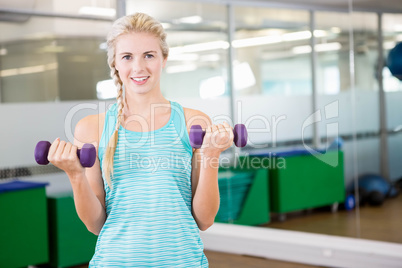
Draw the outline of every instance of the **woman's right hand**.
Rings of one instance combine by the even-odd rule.
[[[75,177],[79,175],[83,175],[85,173],[85,169],[82,166],[77,155],[78,147],[72,144],[73,143],[66,142],[57,138],[51,145],[49,149],[48,158],[49,162],[50,162],[55,166],[61,169],[66,172],[69,177]]]

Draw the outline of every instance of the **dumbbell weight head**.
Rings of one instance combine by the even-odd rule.
[[[247,144],[248,134],[247,130],[244,124],[236,124],[234,127],[233,131],[234,135],[234,142],[237,147],[243,147]]]
[[[87,143],[86,145],[85,143],[81,149],[78,149],[77,153],[80,160],[81,165],[84,167],[91,167],[94,165],[96,157],[96,150],[94,146],[94,145]]]
[[[189,136],[190,140],[190,144],[192,148],[199,149],[201,146],[203,142],[203,139],[205,135],[205,130],[204,132],[200,125],[192,125],[190,131]]]
[[[35,159],[38,164],[43,165],[47,165],[49,162],[47,158],[50,146],[51,146],[51,143],[47,141],[39,141],[36,146],[34,152]]]

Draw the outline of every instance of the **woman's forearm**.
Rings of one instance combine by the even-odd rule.
[[[83,174],[77,177],[69,176],[71,184],[73,189],[74,197],[74,201],[77,213],[82,222],[85,224],[88,230],[96,235],[98,235],[103,226],[106,219],[106,213],[105,209],[93,191],[85,175]]]
[[[193,198],[193,215],[198,225],[200,230],[205,230],[209,228],[213,223],[216,215],[219,209],[219,202],[220,204],[218,181],[219,160],[219,156],[209,157],[201,156],[201,160],[199,163],[201,164],[199,178],[197,188]]]

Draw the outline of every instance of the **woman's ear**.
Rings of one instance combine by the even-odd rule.
[[[165,68],[167,60],[167,56],[166,58],[164,58],[162,65],[162,69]]]

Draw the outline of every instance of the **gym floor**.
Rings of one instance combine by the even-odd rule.
[[[398,196],[391,199],[386,199],[382,205],[377,207],[366,205],[360,208],[359,212],[360,216],[359,230],[356,222],[357,210],[348,211],[342,210],[332,213],[329,209],[325,210],[314,210],[306,212],[295,213],[287,215],[286,221],[280,222],[273,218],[272,222],[263,226],[264,227],[291,230],[341,236],[352,237],[398,243],[402,243],[402,232],[399,231],[402,224],[402,215],[399,208],[402,207],[402,193]],[[237,255],[210,251],[205,251],[211,268],[260,268],[264,267],[287,268],[318,268],[318,266],[313,266],[254,257]],[[87,265],[80,265],[73,268],[87,268]]]
[[[357,217],[358,210],[344,211],[346,210],[340,210],[335,213],[331,213],[329,209],[325,211],[321,210],[300,213],[287,216],[287,220],[283,222],[274,221],[264,226],[265,227],[315,233],[340,236],[366,239],[397,243],[402,243],[402,233],[400,229],[402,225],[402,214],[400,213],[402,205],[402,193],[397,196],[398,197],[385,199],[384,203],[380,206],[373,206],[365,205],[359,208],[360,217]],[[358,224],[359,219],[360,223]]]

